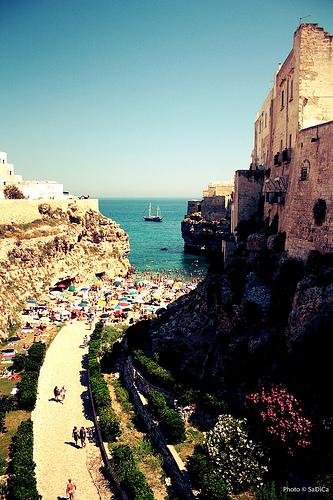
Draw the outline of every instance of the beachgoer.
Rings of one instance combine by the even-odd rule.
[[[79,432],[76,426],[75,425],[72,432],[72,436],[75,442],[75,445],[78,446]]]
[[[66,391],[65,387],[63,386],[60,391],[61,401],[63,403],[65,399]]]
[[[82,449],[83,448],[86,446],[86,431],[84,427],[82,426],[80,429],[79,433],[81,442]]]
[[[66,489],[66,495],[70,500],[74,500],[75,496],[76,486],[72,481],[71,479],[68,479],[68,481]]]
[[[58,403],[59,399],[60,391],[58,387],[56,386],[55,385],[54,392],[54,397],[55,401],[57,401]]]

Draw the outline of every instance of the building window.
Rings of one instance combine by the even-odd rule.
[[[327,208],[326,201],[322,199],[318,199],[314,205],[313,210],[314,219],[316,224],[317,225],[321,226],[325,220]]]
[[[292,101],[293,99],[293,80],[290,80],[290,93],[289,100]]]
[[[310,162],[306,159],[302,162],[300,174],[300,179],[301,181],[305,181],[309,179],[310,166]]]
[[[265,129],[267,126],[267,111],[265,114]]]
[[[291,150],[292,144],[292,134],[290,134],[289,137],[289,147]]]
[[[283,140],[281,140],[280,143],[280,151],[284,150],[283,149]]]
[[[308,170],[306,166],[302,166],[301,169],[301,174],[300,179],[301,181],[305,181],[308,180]]]
[[[281,109],[285,108],[284,107],[284,90],[282,90],[281,97]]]

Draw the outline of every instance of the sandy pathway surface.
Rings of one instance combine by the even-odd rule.
[[[87,349],[81,347],[84,335],[89,334],[86,325],[82,322],[76,322],[62,328],[47,351],[44,363],[41,369],[38,386],[38,394],[36,406],[32,416],[34,423],[34,459],[36,463],[36,471],[38,490],[44,500],[54,500],[66,498],[65,491],[68,477],[77,485],[76,500],[89,500],[110,499],[112,495],[109,489],[109,485],[101,473],[102,462],[100,452],[94,441],[94,427],[91,415],[91,409],[87,389],[87,373],[85,368]],[[85,449],[75,447],[71,434],[74,424],[78,427],[84,426],[87,430],[88,441]],[[58,403],[53,400],[53,390],[56,385],[60,388],[64,385],[67,391],[64,404]]]

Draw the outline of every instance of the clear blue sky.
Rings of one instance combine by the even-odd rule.
[[[74,193],[104,196],[197,196],[208,182],[230,179],[234,170],[248,168],[252,146],[254,117],[271,85],[277,64],[286,57],[292,46],[293,33],[301,16],[312,15],[305,21],[316,22],[333,33],[333,0],[281,0],[277,2],[257,0],[97,0],[0,0],[0,149],[8,152],[10,160],[25,178],[58,180]]]

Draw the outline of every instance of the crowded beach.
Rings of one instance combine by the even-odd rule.
[[[87,323],[91,330],[95,321],[102,321],[105,325],[120,324],[131,325],[141,320],[153,317],[181,296],[196,288],[199,278],[194,278],[189,281],[167,274],[146,272],[139,274],[132,272],[125,277],[118,276],[114,279],[110,280],[102,276],[89,283],[79,283],[76,278],[66,277],[59,280],[54,287],[50,288],[49,293],[39,298],[33,297],[29,298],[22,309],[19,320],[20,325],[13,336],[3,342],[0,357],[0,378],[14,379],[19,378],[18,374],[13,373],[10,367],[16,354],[25,354],[33,343],[49,343],[63,324],[74,321],[82,321]]]

